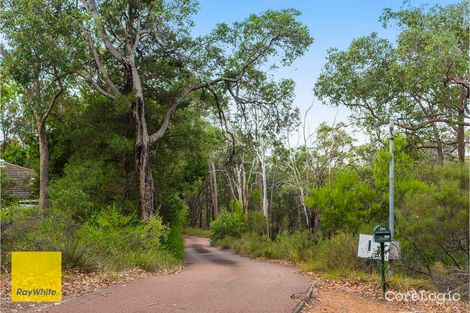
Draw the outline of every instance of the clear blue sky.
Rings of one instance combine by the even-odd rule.
[[[295,79],[296,85],[296,93],[295,104],[303,111],[313,103],[314,107],[306,120],[312,132],[323,120],[331,124],[335,120],[347,121],[348,111],[344,108],[339,108],[322,105],[314,98],[312,88],[324,64],[327,50],[332,47],[346,49],[353,39],[376,32],[382,37],[394,41],[399,31],[395,28],[384,29],[378,19],[384,8],[389,7],[396,9],[402,8],[403,2],[398,0],[273,0],[200,0],[200,12],[195,18],[196,27],[194,31],[198,34],[204,34],[210,32],[217,23],[224,22],[229,23],[242,20],[252,13],[258,13],[268,9],[295,8],[302,12],[301,21],[307,25],[314,40],[313,44],[305,55],[294,63],[291,67],[280,70],[276,76]],[[413,0],[408,2],[413,6],[440,4],[444,5],[459,2],[446,0],[434,1]],[[364,142],[364,135],[358,133],[355,137]]]

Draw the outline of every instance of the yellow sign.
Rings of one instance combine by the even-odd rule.
[[[61,301],[62,295],[62,289],[61,252],[12,252],[11,257],[11,290],[12,302],[57,302]]]

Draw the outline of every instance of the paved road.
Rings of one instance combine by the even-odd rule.
[[[308,287],[308,281],[294,269],[281,265],[257,261],[209,246],[208,239],[191,237],[186,239],[186,257],[184,270],[177,274],[151,277],[130,282],[125,285],[115,285],[95,293],[67,300],[60,304],[47,308],[42,312],[91,313],[119,312],[132,313],[151,312],[155,313],[178,312],[204,313],[219,312],[231,312],[235,313],[248,312],[258,313],[265,312],[291,312],[296,305],[296,301],[291,299],[291,295],[305,292]]]

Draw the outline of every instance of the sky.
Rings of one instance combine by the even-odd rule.
[[[291,78],[296,82],[296,96],[293,104],[301,109],[302,116],[308,107],[313,106],[306,118],[306,127],[311,133],[322,122],[332,123],[347,120],[349,113],[346,108],[323,105],[319,100],[314,98],[313,89],[316,80],[319,75],[324,64],[328,49],[333,47],[342,50],[346,49],[353,39],[376,32],[383,38],[394,41],[400,31],[395,26],[384,29],[378,20],[384,8],[400,9],[404,3],[399,0],[200,0],[200,12],[194,19],[196,25],[194,30],[195,34],[207,34],[220,22],[230,23],[243,20],[252,13],[259,13],[269,9],[278,9],[293,8],[298,9],[302,14],[300,19],[308,28],[315,41],[305,55],[295,61],[290,67],[281,69],[276,73],[276,77]],[[410,5],[415,6],[440,4],[445,5],[459,2],[447,0],[436,1],[410,0]],[[367,135],[357,130],[353,135],[360,143],[367,142]]]

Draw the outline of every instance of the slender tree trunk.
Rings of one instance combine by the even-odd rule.
[[[296,205],[297,209],[297,225],[298,229],[301,229],[301,215],[302,215],[300,206],[298,205]]]
[[[259,169],[259,184],[261,195],[261,207],[263,214],[266,218],[269,218],[268,213],[268,209],[267,188],[266,167],[265,162],[265,154],[263,149],[262,151],[258,151]]]
[[[38,126],[39,144],[39,156],[40,160],[39,177],[39,207],[44,210],[48,208],[49,204],[48,191],[48,182],[49,184],[48,175],[49,162],[48,143],[46,130],[46,126],[44,121],[40,121]]]
[[[243,204],[244,214],[247,215],[248,215],[248,185],[245,168],[243,166],[242,169],[242,194]]]
[[[211,192],[211,196],[213,211],[213,218],[215,219],[218,215],[218,188],[216,170],[214,162],[210,161],[209,167],[210,169],[210,174],[209,172],[210,178]]]
[[[210,190],[210,185],[207,185],[206,188],[205,201],[206,199],[206,225],[208,229],[210,226],[211,219],[211,215],[210,211],[211,203],[209,196]]]
[[[443,165],[444,161],[444,153],[443,144],[438,130],[435,123],[432,123],[432,128],[433,132],[436,142],[436,148],[437,156],[436,163],[439,165]]]
[[[236,187],[237,191],[237,200],[241,203],[243,203],[243,198],[242,183],[243,185],[242,178],[242,167],[238,167],[238,165],[236,169],[237,175],[237,183]]]
[[[304,191],[302,187],[300,187],[300,198],[301,196],[300,202],[302,206],[304,212],[306,223],[307,229],[310,230],[310,221],[308,211],[307,205],[306,207],[304,200],[305,199],[305,195]]]
[[[460,104],[458,110],[458,119],[459,125],[457,125],[457,143],[458,159],[461,163],[465,162],[465,129],[464,125],[465,119],[465,106],[467,99],[467,93],[465,88],[461,87],[460,86],[461,91],[460,96]]]
[[[203,206],[199,205],[199,228],[202,228],[203,226]]]
[[[320,213],[317,212],[314,217],[314,232],[319,233],[321,232],[321,217]]]

